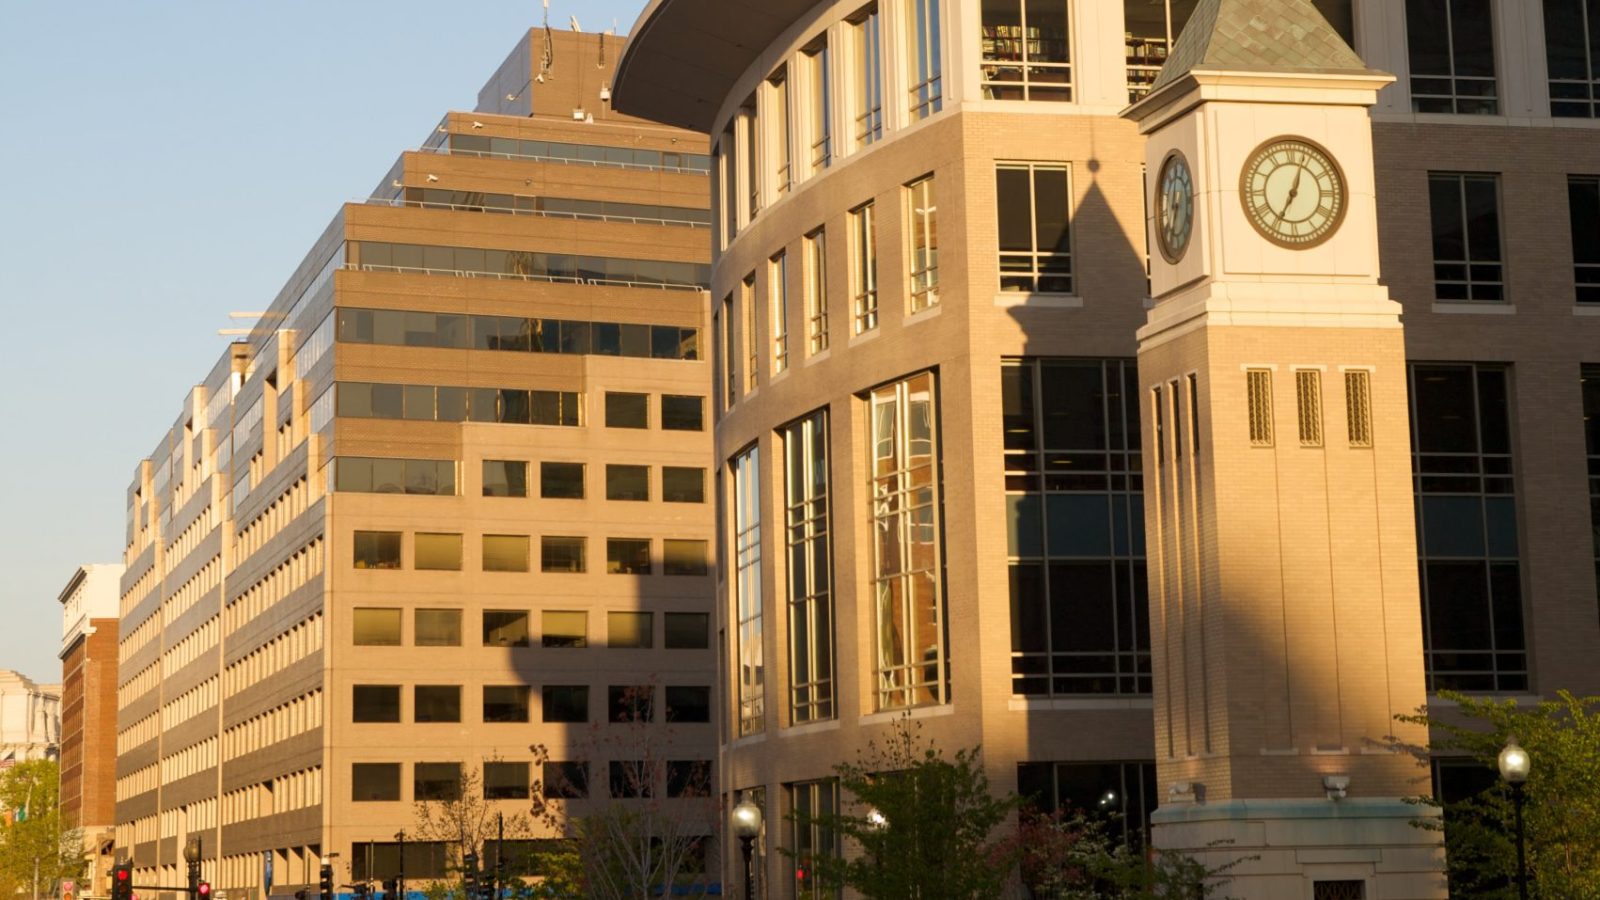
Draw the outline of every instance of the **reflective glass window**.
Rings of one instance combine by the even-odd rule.
[[[702,503],[705,499],[705,470],[701,468],[664,466],[662,470],[662,498],[664,502]]]
[[[584,463],[542,462],[540,466],[541,486],[540,496],[544,498],[579,499],[584,498]]]
[[[460,646],[462,642],[462,611],[458,609],[419,609],[415,610],[414,621],[414,645],[419,646]]]
[[[355,569],[401,569],[401,532],[356,531],[353,536],[353,561]]]
[[[460,570],[462,566],[462,535],[457,533],[419,533],[414,534],[414,567],[418,570]]]
[[[548,648],[583,648],[588,646],[587,637],[587,614],[581,611],[544,610],[541,615],[542,646]]]
[[[414,689],[414,700],[413,721],[420,723],[445,723],[461,721],[461,687],[457,685],[416,685]]]
[[[396,685],[368,685],[358,684],[353,686],[352,705],[352,721],[359,723],[396,723],[401,720],[400,699],[400,687]]]
[[[401,633],[401,610],[397,608],[373,608],[355,607],[352,614],[353,642],[356,646],[400,646],[402,642]]]
[[[485,723],[525,723],[529,721],[530,689],[525,685],[484,685],[483,690],[482,718]]]
[[[586,569],[586,539],[582,537],[558,536],[542,536],[541,541],[541,571],[549,573],[583,573]]]
[[[487,535],[482,536],[482,569],[487,572],[529,572],[529,556],[530,538],[526,535]]]
[[[397,763],[353,763],[351,781],[352,789],[351,800],[358,802],[400,801],[400,773],[401,765]]]
[[[647,575],[651,574],[651,543],[649,539],[627,538],[608,538],[606,543],[607,549],[607,574],[624,574]]]
[[[607,646],[611,648],[640,649],[648,649],[653,646],[653,614],[648,612],[621,611],[607,613],[607,621],[608,633]]]
[[[482,644],[487,647],[529,647],[529,628],[528,613],[523,610],[491,610],[483,611]]]

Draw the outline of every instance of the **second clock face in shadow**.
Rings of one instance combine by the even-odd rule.
[[[1170,263],[1177,263],[1184,256],[1192,236],[1194,221],[1194,185],[1192,173],[1185,157],[1181,152],[1174,150],[1166,156],[1159,173],[1156,216],[1158,243],[1163,257]]]

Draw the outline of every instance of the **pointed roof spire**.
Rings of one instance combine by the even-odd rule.
[[[1196,69],[1247,71],[1370,72],[1368,67],[1309,0],[1200,0],[1151,89],[1156,90]]]

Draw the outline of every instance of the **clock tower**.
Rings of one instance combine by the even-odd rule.
[[[1389,741],[1424,744],[1425,731],[1394,721],[1425,702],[1402,313],[1380,281],[1369,107],[1393,76],[1369,69],[1307,0],[1201,0],[1149,95],[1125,112],[1147,137],[1153,306],[1139,335],[1159,807],[1153,820],[1156,847],[1193,853],[1214,865],[1241,858],[1224,893],[1246,900],[1445,897],[1440,835],[1411,824],[1422,811],[1402,798],[1429,792],[1429,769]]]

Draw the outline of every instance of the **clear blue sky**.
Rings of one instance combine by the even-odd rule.
[[[180,412],[180,401],[223,351],[229,311],[263,310],[343,201],[367,195],[402,150],[415,147],[449,109],[471,109],[479,89],[524,30],[541,20],[540,0],[480,0],[451,6],[407,0],[118,0],[20,0],[5,4],[6,47],[0,51],[0,103],[7,122],[0,139],[0,305],[5,336],[0,352],[0,664],[47,683],[59,680],[60,609],[55,599],[77,563],[119,561],[123,542],[123,496],[136,465]],[[564,28],[574,14],[585,30],[630,30],[644,0],[551,0],[551,22]]]

